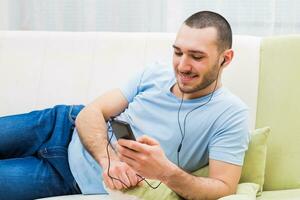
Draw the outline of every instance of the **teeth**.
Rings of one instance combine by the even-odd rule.
[[[194,75],[188,75],[182,74],[182,76],[188,78],[192,78],[196,76]]]

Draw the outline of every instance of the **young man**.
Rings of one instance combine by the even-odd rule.
[[[244,154],[247,149],[249,139],[247,122],[248,118],[248,109],[241,101],[222,86],[221,79],[223,70],[231,61],[233,57],[231,27],[221,15],[211,12],[203,11],[190,16],[181,27],[174,43],[173,68],[159,65],[147,68],[123,87],[107,92],[82,109],[82,106],[57,106],[52,109],[21,115],[0,118],[0,136],[5,140],[0,142],[0,175],[0,193],[0,198],[8,196],[12,199],[25,199],[64,194],[82,193],[87,194],[106,193],[103,183],[112,190],[138,186],[142,177],[159,180],[185,199],[216,199],[235,192],[240,177]],[[113,117],[129,123],[138,141],[119,139],[114,150],[108,143],[108,136],[112,135],[107,122]],[[209,163],[209,178],[194,177],[189,172],[199,169]],[[76,117],[76,130],[72,123]],[[32,190],[37,187],[37,193]]]
[[[139,181],[138,173],[143,177],[160,180],[181,196],[187,199],[213,199],[234,193],[240,177],[243,158],[248,143],[247,110],[245,105],[222,86],[221,81],[222,70],[232,61],[233,53],[231,48],[232,34],[228,22],[220,15],[210,12],[199,12],[187,19],[178,32],[174,45],[173,68],[161,66],[155,66],[147,69],[124,87],[107,93],[97,99],[81,111],[76,121],[77,130],[82,143],[93,158],[87,156],[83,148],[78,148],[80,142],[75,131],[74,137],[69,149],[71,169],[79,185],[83,192],[89,193],[90,189],[96,186],[95,191],[99,191],[102,179],[95,180],[94,177],[103,172],[103,180],[110,189],[121,189],[127,186],[135,186]],[[108,176],[108,159],[106,151],[107,137],[107,122],[112,116],[116,116],[120,119],[127,122],[132,126],[134,134],[139,137],[138,142],[126,140],[119,140],[117,146],[118,156],[114,151],[110,151],[110,174],[115,180]],[[187,173],[209,164],[209,178],[195,177]],[[101,168],[82,167],[82,160],[95,165],[99,164]],[[176,166],[179,160],[180,167]]]

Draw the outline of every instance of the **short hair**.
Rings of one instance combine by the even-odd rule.
[[[192,15],[185,20],[183,23],[192,28],[197,28],[199,29],[208,27],[212,27],[216,28],[217,32],[217,41],[218,49],[221,51],[232,48],[232,31],[230,25],[226,19],[224,17],[217,13],[209,11],[201,11]]]

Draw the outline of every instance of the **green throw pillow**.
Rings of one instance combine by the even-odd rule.
[[[270,131],[270,128],[267,127],[263,128],[257,129],[251,132],[251,138],[248,149],[246,153],[239,186],[238,188],[246,188],[245,184],[243,186],[242,183],[245,183],[251,184],[258,188],[259,192],[261,192],[264,180],[265,169],[266,151],[266,142],[268,135]],[[154,199],[173,200],[181,199],[178,195],[166,186],[167,185],[162,184],[156,189],[152,189],[144,182],[143,186],[124,191],[124,193],[138,197],[141,199],[150,200]],[[197,176],[208,177],[208,166],[207,166],[192,173],[193,175]],[[148,181],[152,186],[156,186],[159,182],[155,180],[150,180]],[[253,190],[244,190],[249,192],[249,196],[253,195]],[[243,192],[242,196],[244,197],[247,192]],[[254,193],[256,194],[257,189]],[[239,190],[236,192],[239,193]],[[249,188],[249,184],[247,187]]]
[[[240,183],[250,182],[251,183],[255,183],[259,185],[260,186],[258,195],[260,195],[261,194],[264,182],[265,170],[266,163],[267,145],[267,139],[270,132],[270,128],[268,127],[264,127],[266,128],[262,128],[254,130],[251,134],[251,139],[249,145],[249,147],[245,155],[244,164],[242,169],[242,173],[240,181]]]

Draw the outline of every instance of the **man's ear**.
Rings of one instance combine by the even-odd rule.
[[[223,54],[223,60],[220,65],[220,67],[224,67],[228,66],[231,62],[233,58],[234,54],[234,51],[232,49],[228,49],[224,51]]]

